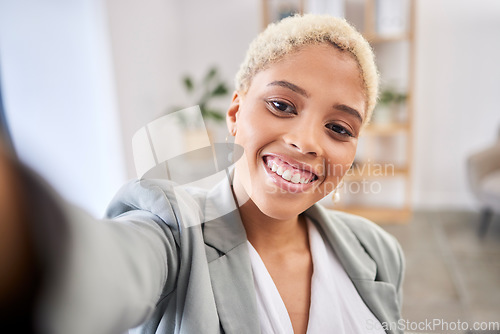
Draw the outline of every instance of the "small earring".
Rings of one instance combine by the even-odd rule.
[[[332,198],[333,203],[338,203],[340,200],[340,194],[336,191],[338,190],[335,190],[333,195]]]
[[[333,203],[338,203],[340,200],[340,194],[338,190],[342,188],[343,188],[344,183],[343,178],[340,183],[337,186],[334,191],[332,198]]]

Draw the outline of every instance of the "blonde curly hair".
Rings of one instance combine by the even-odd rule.
[[[350,52],[358,63],[365,87],[366,105],[366,116],[363,124],[368,123],[377,101],[379,76],[375,63],[374,54],[370,45],[360,33],[344,19],[327,15],[304,14],[292,16],[270,25],[251,42],[245,58],[236,75],[235,84],[238,91],[246,93],[254,76],[259,72],[291,53],[306,45],[328,43],[341,50]]]

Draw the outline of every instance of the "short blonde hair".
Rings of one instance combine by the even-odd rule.
[[[368,123],[377,100],[379,78],[372,49],[364,37],[344,19],[325,15],[304,14],[292,16],[270,25],[252,41],[235,79],[236,89],[241,92],[247,92],[254,76],[259,72],[265,69],[270,65],[278,61],[288,54],[295,51],[304,46],[314,44],[328,43],[341,50],[351,52],[358,64],[365,87],[366,103],[366,115],[364,124]]]

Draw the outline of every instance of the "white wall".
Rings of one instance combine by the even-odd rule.
[[[219,67],[227,82],[233,87],[234,77],[244,57],[249,44],[260,31],[261,27],[261,11],[260,2],[249,0],[240,1],[222,0],[213,1],[191,0],[182,1],[181,25],[179,31],[182,36],[183,70],[195,73],[203,74],[210,66],[215,64]]]
[[[179,75],[177,65],[180,61],[179,44],[179,28],[180,20],[178,7],[180,2],[167,0],[149,0],[145,1],[129,0],[104,0],[107,10],[117,90],[118,105],[123,136],[122,141],[125,154],[127,173],[128,177],[136,177],[131,148],[132,135],[140,128],[155,118],[170,105],[171,99],[179,93],[179,85],[174,85],[174,81]]]
[[[251,40],[258,33],[260,26],[260,2],[249,0],[240,1],[222,0],[211,1],[195,0],[178,1],[172,0],[150,0],[144,1],[124,0],[106,0],[108,11],[117,84],[118,102],[123,125],[124,147],[127,164],[127,173],[129,177],[135,176],[131,147],[131,138],[138,129],[164,112],[175,106],[190,106],[190,102],[186,97],[181,82],[182,75],[189,74],[196,78],[201,78],[210,67],[215,65],[219,68],[224,80],[233,88],[233,78]],[[220,102],[224,109],[229,104],[230,96]]]
[[[500,1],[494,0],[457,1],[453,0],[416,0],[417,5],[416,58],[416,70],[414,161],[414,202],[417,207],[425,208],[440,207],[469,208],[474,207],[475,203],[469,192],[466,181],[465,161],[468,154],[487,145],[495,140],[500,126],[500,109],[499,105],[500,87]]]
[[[2,85],[6,114],[13,136],[16,149],[21,159],[40,173],[66,198],[85,208],[97,216],[101,216],[108,202],[125,179],[125,175],[119,131],[109,45],[104,8],[99,0],[71,0],[63,1],[43,0],[0,0],[0,57],[2,73]]]

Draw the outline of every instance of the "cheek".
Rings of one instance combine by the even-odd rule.
[[[254,103],[251,105],[246,105],[240,112],[237,124],[237,131],[235,141],[236,143],[241,145],[247,150],[254,150],[259,148],[264,143],[268,142],[273,135],[273,131],[276,127],[273,123],[272,117],[270,117],[269,112],[262,107]]]
[[[328,182],[337,185],[350,168],[354,160],[356,152],[357,142],[351,143],[337,143],[334,148],[330,148],[330,152],[332,152],[326,159],[324,166],[327,177]]]

